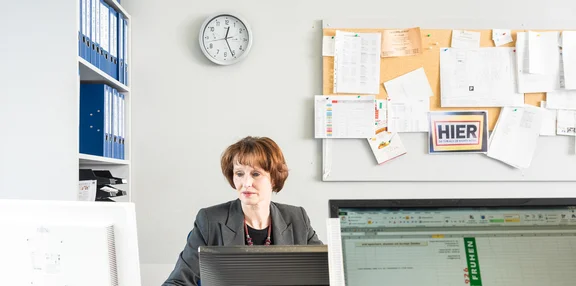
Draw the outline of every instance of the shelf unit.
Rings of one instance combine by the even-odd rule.
[[[132,185],[131,166],[130,162],[131,156],[131,97],[132,99],[131,87],[122,83],[98,68],[79,55],[77,55],[78,66],[79,70],[78,93],[78,100],[80,97],[80,83],[103,83],[112,87],[125,96],[125,120],[124,124],[125,136],[125,159],[118,159],[79,153],[78,154],[78,164],[80,169],[109,170],[113,176],[123,178],[127,180],[126,184],[115,185],[115,187],[126,192],[128,195],[112,198],[116,202],[132,202],[133,191],[131,187]],[[119,13],[123,14],[128,23],[127,52],[127,57],[130,62],[131,56],[131,17],[123,7],[116,0],[104,0],[104,2]],[[131,66],[128,64],[128,70],[127,81],[130,86],[131,82]],[[79,11],[80,0],[77,0],[78,10]],[[78,112],[78,123],[81,117]],[[77,23],[80,28],[80,19]],[[78,104],[78,111],[80,110],[80,106]],[[81,16],[78,14],[77,20]]]

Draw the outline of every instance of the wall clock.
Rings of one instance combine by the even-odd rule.
[[[227,13],[223,13],[208,17],[201,26],[199,37],[200,46],[202,51],[207,58],[213,62],[220,65],[230,65],[238,62],[247,56],[251,48],[253,41],[253,35],[249,25],[241,16]]]

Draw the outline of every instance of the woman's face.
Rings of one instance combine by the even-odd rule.
[[[239,198],[244,205],[257,205],[261,203],[269,203],[271,200],[272,191],[273,187],[270,174],[258,166],[251,167],[251,166],[235,163],[233,170],[233,179],[236,189],[238,192]]]

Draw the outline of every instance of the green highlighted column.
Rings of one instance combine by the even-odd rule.
[[[478,255],[475,238],[464,238],[466,257],[468,268],[469,277],[471,286],[482,286],[482,283]]]

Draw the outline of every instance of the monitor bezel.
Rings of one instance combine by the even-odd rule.
[[[576,198],[483,198],[461,199],[377,199],[373,200],[361,199],[333,199],[329,200],[329,210],[331,218],[338,218],[340,208],[353,208],[364,209],[373,208],[408,209],[412,208],[416,209],[439,208],[505,208],[546,208],[569,207],[576,206]]]

